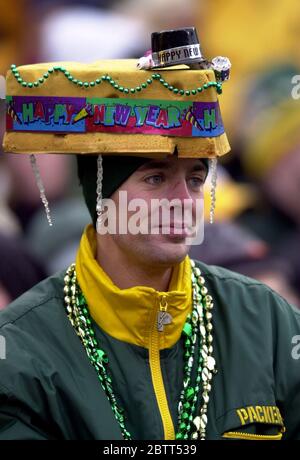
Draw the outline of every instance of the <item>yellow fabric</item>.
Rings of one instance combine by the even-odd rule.
[[[211,138],[163,136],[159,135],[103,133],[99,132],[93,133],[58,134],[52,133],[7,132],[4,137],[3,147],[5,152],[18,153],[26,153],[103,154],[125,154],[145,156],[165,156],[173,153],[177,150],[179,156],[188,157],[214,157],[226,154],[230,149],[226,134]],[[217,101],[217,94],[216,89],[211,87],[193,96],[177,95],[167,89],[158,82],[154,81],[143,91],[132,94],[121,93],[110,85],[103,82],[95,87],[83,88],[73,84],[60,72],[54,73],[48,77],[44,84],[39,87],[28,88],[24,87],[17,82],[10,70],[7,75],[7,96],[26,96],[87,97],[145,99],[151,99],[211,102]],[[93,81],[105,74],[110,75],[117,84],[129,88],[139,86],[153,74],[152,70],[137,70],[136,66],[137,60],[128,60],[108,60],[98,61],[92,64],[82,64],[74,62],[46,63],[22,66],[18,67],[18,71],[23,79],[28,82],[33,82],[43,75],[48,69],[56,65],[63,66],[77,79],[83,81]],[[180,89],[190,89],[199,87],[210,81],[215,81],[215,76],[213,70],[191,70],[184,66],[178,66],[165,69],[158,70],[168,83]]]
[[[175,440],[175,431],[167,400],[160,363],[160,349],[172,347],[178,341],[187,316],[191,311],[192,306],[191,271],[189,256],[173,270],[168,292],[159,292],[152,288],[140,286],[127,289],[119,289],[102,269],[95,259],[96,251],[96,235],[93,226],[88,225],[82,237],[76,259],[76,271],[79,284],[88,303],[91,316],[104,331],[117,339],[149,349],[149,361],[153,386],[164,429],[164,440]],[[157,330],[157,315],[162,298],[167,300],[167,310],[173,318],[171,324],[165,325],[163,333]]]
[[[96,251],[96,234],[93,225],[88,225],[82,237],[76,259],[76,271],[79,284],[88,303],[91,315],[100,327],[110,335],[120,340],[147,348],[153,347],[153,329],[156,329],[156,316],[161,298],[166,295],[167,305],[167,310],[173,318],[172,323],[165,326],[164,331],[158,334],[156,347],[160,350],[171,347],[179,340],[185,320],[192,307],[191,301],[192,297],[190,260],[187,256],[183,262],[174,268],[168,292],[159,292],[149,287],[139,286],[126,289],[119,289],[103,270],[95,259]]]

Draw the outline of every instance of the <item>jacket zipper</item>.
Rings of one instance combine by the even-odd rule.
[[[162,374],[160,361],[159,336],[162,332],[158,332],[158,318],[159,312],[167,312],[167,307],[168,307],[166,295],[160,295],[158,299],[159,306],[153,310],[153,314],[151,323],[151,327],[149,345],[149,358],[151,374],[155,394],[163,425],[164,433],[164,440],[175,440],[175,434],[174,427],[168,404]]]
[[[225,438],[239,439],[256,440],[281,440],[283,434],[281,433],[280,433],[276,435],[262,435],[246,433],[238,432],[225,432],[222,437]]]

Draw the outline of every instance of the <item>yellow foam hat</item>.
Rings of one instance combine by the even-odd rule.
[[[201,157],[212,158],[226,154],[230,148],[224,129],[218,101],[218,94],[222,91],[220,82],[216,81],[215,72],[211,69],[191,69],[184,65],[155,70],[137,70],[137,60],[103,60],[88,65],[73,62],[55,63],[44,63],[17,67],[13,65],[7,76],[7,120],[3,146],[5,152],[20,153],[107,154],[134,155],[151,157],[177,153],[179,157]]]

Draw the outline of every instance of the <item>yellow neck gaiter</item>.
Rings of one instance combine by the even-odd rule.
[[[168,292],[160,292],[150,287],[138,286],[126,289],[119,289],[112,281],[96,261],[96,232],[92,225],[88,225],[83,233],[76,259],[77,280],[88,304],[90,314],[102,330],[117,339],[149,349],[151,338],[151,332],[156,326],[158,312],[164,308],[171,315],[172,319],[170,323],[163,326],[163,331],[158,333],[158,343],[159,349],[170,348],[179,340],[187,315],[191,312],[192,304],[191,271],[190,260],[188,256],[174,268]]]

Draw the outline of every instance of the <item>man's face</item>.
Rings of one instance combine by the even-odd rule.
[[[149,161],[143,165],[132,174],[110,198],[116,203],[116,217],[117,229],[125,213],[127,225],[127,231],[124,235],[117,232],[108,236],[119,249],[124,252],[135,263],[145,263],[153,265],[168,265],[180,262],[188,253],[191,236],[195,235],[196,216],[199,221],[199,205],[202,219],[203,187],[207,172],[204,163],[198,159],[182,159],[172,156],[165,159]],[[135,231],[136,223],[143,233]],[[133,207],[127,207],[123,198],[126,197],[126,202]],[[138,207],[133,202],[138,199]]]

